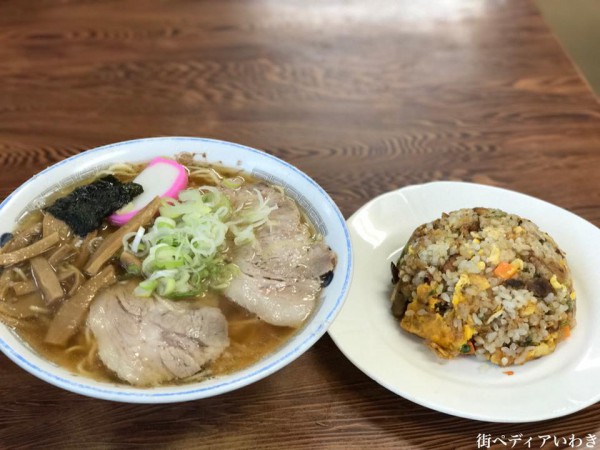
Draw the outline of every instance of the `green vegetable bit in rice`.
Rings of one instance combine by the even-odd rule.
[[[502,366],[518,364],[552,353],[557,343],[567,338],[575,324],[575,294],[564,254],[549,235],[541,230],[531,221],[496,209],[474,208],[451,212],[432,222],[419,226],[408,241],[396,265],[392,265],[394,289],[392,295],[392,313],[399,318],[402,328],[425,339],[426,344],[440,357],[451,358],[461,354],[473,354]]]

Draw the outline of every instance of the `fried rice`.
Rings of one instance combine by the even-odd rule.
[[[575,324],[575,293],[565,256],[552,238],[529,220],[496,209],[474,208],[451,212],[432,222],[419,226],[407,242],[397,263],[392,265],[393,284],[392,311],[403,329],[425,339],[425,343],[440,357],[453,358],[462,354],[473,354],[501,366],[520,364],[553,352],[558,342],[567,338]]]

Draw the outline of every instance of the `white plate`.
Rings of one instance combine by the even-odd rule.
[[[580,410],[600,400],[600,310],[600,278],[597,271],[600,266],[600,230],[592,224],[565,210],[540,200],[508,190],[468,183],[450,182],[436,182],[406,187],[377,197],[358,210],[348,221],[355,258],[354,275],[346,303],[328,332],[342,352],[362,371],[387,389],[418,404],[449,414],[472,419],[500,422],[529,422],[558,417]],[[417,226],[440,217],[441,213],[463,208],[476,206],[498,208],[530,219],[552,236],[567,255],[577,294],[577,324],[568,340],[560,344],[553,354],[520,366],[501,368],[474,358],[462,358],[446,361],[437,358],[419,339],[403,331],[390,312],[389,296],[391,288],[390,262],[397,260],[401,249]],[[515,371],[513,376],[505,374],[507,370]]]

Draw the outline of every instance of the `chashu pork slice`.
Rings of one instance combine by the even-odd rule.
[[[268,222],[255,231],[256,241],[252,244],[234,248],[232,255],[233,261],[240,269],[240,273],[232,281],[224,293],[234,302],[255,314],[261,319],[273,325],[299,327],[314,309],[324,278],[333,271],[336,263],[336,255],[323,241],[312,239],[310,228],[302,221],[301,213],[294,201],[278,190],[261,183],[253,186],[249,189],[235,192],[231,195],[234,208],[251,205],[257,201],[256,190],[263,196],[269,206],[278,207],[270,213]]]
[[[108,368],[116,373],[119,378],[136,386],[151,386],[174,380],[186,378],[200,372],[207,363],[216,359],[229,345],[227,320],[218,308],[210,307],[193,308],[165,300],[149,298],[139,298],[132,294],[136,283],[128,283],[115,285],[101,292],[92,304],[87,323],[97,340],[99,357]]]

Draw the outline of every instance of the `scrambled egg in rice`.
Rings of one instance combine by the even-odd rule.
[[[474,208],[451,212],[432,222],[419,226],[408,241],[397,263],[392,265],[393,284],[392,311],[403,329],[425,339],[425,343],[441,358],[452,358],[462,354],[473,354],[502,366],[521,364],[553,352],[557,343],[567,338],[575,324],[575,294],[564,254],[549,235],[543,232],[531,221],[496,209]]]

